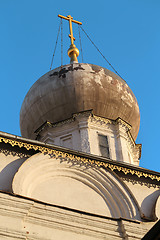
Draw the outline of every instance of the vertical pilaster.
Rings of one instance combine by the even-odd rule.
[[[130,163],[129,159],[128,150],[127,144],[126,133],[125,128],[121,127],[121,126],[118,122],[117,127],[117,150],[116,148],[117,156],[117,160],[120,161]]]
[[[88,124],[87,120],[81,120],[79,123],[79,129],[80,137],[81,151],[83,152],[90,153],[90,144],[89,139],[88,128]]]

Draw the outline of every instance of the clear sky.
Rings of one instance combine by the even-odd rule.
[[[50,0],[0,0],[0,87],[0,110],[1,114],[0,121],[0,130],[11,134],[20,135],[19,120],[19,114],[22,102],[29,89],[38,78],[49,71],[60,20],[57,16],[59,14],[66,16],[70,14],[76,19],[83,23],[83,27],[108,60],[112,63],[115,68],[126,81],[134,93],[138,101],[141,114],[141,120],[140,131],[136,143],[142,143],[142,154],[140,166],[160,172],[159,148],[160,122],[160,41],[160,0],[109,0],[89,1],[83,0],[79,1],[65,0],[58,1]],[[81,33],[84,62],[99,65],[111,69],[88,40],[83,33]],[[64,41],[63,48],[63,64],[69,64],[69,59],[67,55],[67,50],[69,46],[68,29],[68,22],[63,21],[63,37]],[[57,67],[61,64],[60,57],[60,41],[57,47],[53,68]],[[78,28],[74,23],[74,34],[76,38],[75,44],[79,47]],[[81,56],[79,56],[79,62],[81,62]]]

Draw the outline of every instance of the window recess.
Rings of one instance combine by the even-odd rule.
[[[105,157],[110,158],[109,147],[108,141],[108,137],[104,135],[98,135],[99,143],[99,145],[101,156]]]

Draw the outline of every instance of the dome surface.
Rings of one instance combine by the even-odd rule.
[[[112,72],[102,67],[96,65],[80,63],[76,63],[63,66],[55,69],[47,73],[37,80],[30,89],[25,98],[22,105],[20,115],[20,124],[22,137],[36,139],[35,130],[39,128],[44,122],[48,121],[55,123],[73,117],[71,114],[93,109],[93,114],[103,117],[115,120],[119,117],[128,123],[132,126],[131,132],[134,139],[136,139],[139,130],[140,120],[140,115],[137,101],[133,93],[124,80]]]

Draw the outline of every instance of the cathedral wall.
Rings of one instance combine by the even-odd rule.
[[[29,158],[24,162],[15,175],[12,185],[14,194],[17,194],[28,197],[52,204],[68,207],[91,213],[98,214],[109,217],[122,217],[132,219],[141,220],[141,213],[138,205],[132,193],[120,179],[118,176],[109,170],[94,166],[94,165],[80,163],[74,159],[70,160],[62,156],[56,158],[47,154],[38,153]]]
[[[89,215],[89,214],[72,210],[45,204],[29,199],[12,195],[6,194],[0,192],[0,239],[10,239],[8,240],[19,239],[49,240],[53,239],[60,240],[70,240],[74,239],[79,240],[94,240],[98,239],[115,240],[126,239],[130,240],[135,239],[140,240],[145,234],[153,225],[153,223],[141,223],[137,221],[130,221],[123,219],[103,218],[97,215]]]
[[[21,175],[22,179],[26,174],[25,185],[18,179],[17,186],[23,185],[21,187],[24,191],[15,191],[15,193],[25,196],[30,197],[51,203],[69,207],[73,207],[77,209],[112,217],[127,216],[132,219],[140,219],[139,214],[137,215],[136,210],[131,217],[131,215],[127,215],[123,209],[127,208],[123,206],[123,202],[118,194],[122,191],[127,190],[126,185],[130,191],[126,194],[132,194],[135,199],[133,209],[136,207],[136,200],[140,210],[140,216],[149,220],[155,220],[157,216],[160,219],[160,202],[159,198],[160,194],[160,189],[158,183],[151,180],[148,183],[147,178],[139,178],[135,179],[135,177],[131,175],[130,176],[123,174],[123,177],[118,171],[121,181],[117,179],[121,185],[117,190],[115,183],[115,177],[111,176],[108,178],[106,174],[109,174],[107,169],[104,173],[103,171],[104,176],[100,177],[101,173],[101,169],[97,169],[92,166],[93,171],[91,171],[91,167],[73,161],[67,163],[66,158],[57,159],[46,155],[44,159],[43,154],[34,154],[31,158],[23,153],[22,148],[21,150],[16,147],[12,147],[6,144],[4,149],[4,145],[0,151],[0,190],[4,191],[13,192],[13,180],[15,177],[18,170],[21,169],[26,161],[29,163],[24,171]],[[98,134],[105,134],[114,141],[114,133],[113,129],[103,129],[103,133],[100,125],[97,131],[92,123],[87,130],[86,122],[82,121],[80,129],[88,133],[88,139],[92,138],[93,139],[91,143],[95,144],[95,149],[98,144]],[[112,198],[108,197],[113,194],[115,199],[120,202],[121,209],[115,207],[115,203]],[[74,138],[80,135],[79,131],[75,128],[75,123],[73,123],[72,128],[75,133]],[[63,139],[67,139],[68,136],[66,125],[62,128],[64,133]],[[109,145],[114,147],[114,142],[109,141]],[[111,184],[109,179],[112,179],[112,191],[109,185]],[[97,173],[96,177],[100,183],[96,182],[94,178]],[[89,182],[85,182],[83,178],[86,179],[89,177]],[[94,198],[95,203],[91,205],[91,203]],[[82,178],[84,170],[86,175]],[[77,142],[73,139],[73,143]],[[36,161],[32,163],[32,159]],[[29,192],[25,192],[26,188]],[[110,191],[109,196],[107,191]],[[102,181],[104,177],[105,182]],[[46,198],[48,195],[50,198]],[[86,199],[92,199],[90,201]]]
[[[0,159],[0,190],[9,192],[36,199],[41,201],[77,209],[81,211],[85,211],[94,214],[98,214],[109,217],[121,217],[131,219],[153,221],[160,217],[160,202],[159,198],[160,194],[158,176],[155,177],[151,171],[140,173],[141,169],[126,169],[132,165],[123,165],[114,166],[115,162],[104,158],[99,158],[94,156],[82,154],[71,151],[58,148],[55,151],[55,146],[51,146],[41,143],[37,141],[32,141],[25,144],[25,139],[21,139],[13,141],[13,135],[11,139],[1,138]],[[77,132],[74,136],[87,136],[90,142],[90,134],[92,139],[92,143],[98,144],[98,134],[105,135],[115,141],[115,126],[110,125],[104,129],[99,125],[97,129],[94,124],[88,124],[84,119],[79,123],[80,129],[77,129],[74,121],[72,125],[73,132]],[[62,138],[68,142],[67,125],[64,125],[62,129],[64,134]],[[112,143],[108,140],[109,146]],[[73,143],[77,142],[73,138]],[[81,129],[83,134],[80,133]],[[115,143],[112,144],[113,148]],[[40,144],[39,146],[35,144]],[[60,133],[60,125],[59,130]]]

